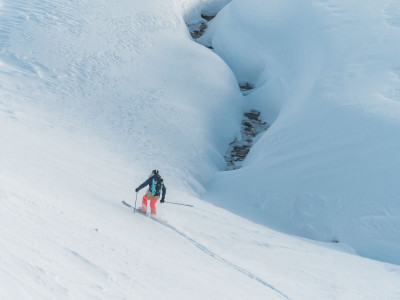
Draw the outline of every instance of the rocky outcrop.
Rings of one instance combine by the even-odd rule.
[[[224,158],[227,164],[226,170],[234,170],[240,168],[242,165],[242,163],[248,154],[254,142],[254,138],[260,133],[266,131],[269,127],[268,122],[263,122],[260,118],[261,113],[256,110],[251,110],[243,114],[243,118],[241,124],[241,136],[234,139],[229,145],[230,146],[228,151]]]
[[[189,30],[191,35],[193,39],[197,39],[201,37],[205,32],[207,28],[207,23],[212,20],[215,16],[210,16],[203,14],[201,14],[202,20],[199,22],[195,24],[192,24],[188,25]]]

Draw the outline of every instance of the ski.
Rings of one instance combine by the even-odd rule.
[[[185,206],[190,207],[195,207],[193,205],[189,204],[180,203],[174,202],[164,201],[164,203],[167,203],[172,204]]]
[[[124,205],[133,209],[134,209],[134,211],[144,216],[149,216],[149,214],[147,213],[142,212],[140,208],[136,208],[134,207],[130,204],[124,201],[122,201],[122,205],[123,203]]]
[[[124,201],[122,201],[123,204],[129,207],[134,208],[133,206],[128,203]]]
[[[131,208],[134,209],[135,212],[136,210],[137,209],[130,204],[124,201],[121,202],[126,206]]]

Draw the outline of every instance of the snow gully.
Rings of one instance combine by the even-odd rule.
[[[224,156],[227,171],[233,170],[241,168],[243,162],[249,153],[252,146],[253,146],[255,137],[259,134],[266,131],[269,127],[268,122],[263,122],[260,118],[260,112],[252,108],[250,111],[244,113],[241,123],[241,133],[239,137],[235,137],[233,141],[229,145],[228,149]],[[201,16],[201,21],[193,24],[186,24],[194,41],[212,50],[214,50],[213,46],[202,43],[199,39],[203,36],[206,31],[208,26],[208,22],[215,18],[216,15],[209,15],[202,13]],[[251,93],[254,88],[253,84],[249,82],[238,82],[239,87],[243,95],[246,96]]]

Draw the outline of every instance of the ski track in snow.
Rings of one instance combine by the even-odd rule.
[[[227,260],[222,257],[187,235],[172,225],[158,218],[150,217],[151,219],[164,226],[170,229],[185,239],[198,248],[198,249],[212,258],[217,260],[221,262],[227,266],[235,270],[260,283],[266,287],[272,290],[284,298],[289,300],[291,299],[282,292],[261,278],[247,270],[242,268],[235,264]],[[128,207],[133,209],[135,208],[128,203],[122,200],[122,203]],[[137,214],[141,215],[140,213]]]
[[[166,222],[156,218],[151,218],[156,222],[170,229],[191,243],[195,246],[200,250],[209,256],[221,262],[227,266],[238,271],[243,274],[252,279],[258,282],[268,288],[274,291],[285,299],[291,299],[282,292],[261,278],[247,270],[225,259],[198,242],[173,226]]]

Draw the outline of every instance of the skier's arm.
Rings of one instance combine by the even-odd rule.
[[[137,192],[147,185],[149,185],[151,182],[153,177],[151,177],[148,179],[137,188],[136,191]]]
[[[162,196],[161,201],[164,201],[165,199],[166,192],[166,188],[164,184],[162,190]]]

